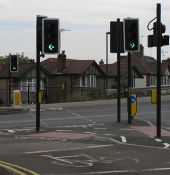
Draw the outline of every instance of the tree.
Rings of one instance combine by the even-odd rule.
[[[18,62],[21,63],[33,63],[34,61],[34,59],[30,59],[29,57],[25,56],[23,52],[20,54],[16,53],[17,56],[18,54]],[[8,56],[6,55],[4,56],[0,56],[0,64],[8,64]]]

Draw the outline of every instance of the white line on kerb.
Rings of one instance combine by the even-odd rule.
[[[125,136],[120,136],[123,143],[126,143],[127,141]]]

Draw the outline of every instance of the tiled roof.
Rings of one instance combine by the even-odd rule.
[[[84,74],[91,65],[92,65],[96,66],[96,70],[97,68],[103,75],[104,73],[97,64],[94,60],[82,60],[70,59],[66,59],[66,63],[65,68],[62,72],[64,74]],[[58,59],[56,58],[49,58],[41,62],[41,65],[45,68],[52,74],[56,74],[58,73],[57,70]]]
[[[115,64],[108,64],[108,72],[108,76],[111,77],[117,76],[117,63],[113,63]],[[121,76],[127,76],[128,74],[128,68],[127,64],[121,63],[120,66],[120,72]],[[134,65],[132,65],[132,67],[137,74],[138,74],[137,77],[142,77],[141,73],[140,73]],[[106,67],[107,65],[105,64],[101,64],[100,66],[103,71],[107,74],[106,71]]]

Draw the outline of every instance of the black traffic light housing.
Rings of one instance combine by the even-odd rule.
[[[124,41],[125,51],[132,52],[136,52],[140,50],[139,37],[139,19],[135,18],[128,18],[124,19],[124,37],[125,37]]]
[[[45,16],[37,16],[37,46],[40,52],[41,50],[42,52],[42,21],[44,18],[48,18]]]
[[[153,35],[148,35],[148,47],[153,47],[157,46],[157,22],[154,22],[153,25]],[[168,45],[169,45],[169,35],[162,35],[164,32],[165,34],[166,28],[166,26],[165,25],[161,23],[161,30],[160,28],[161,32],[161,36],[160,35],[161,39],[160,37],[161,46]]]
[[[42,23],[43,29],[42,47],[43,45],[42,49],[42,53],[51,54],[59,53],[60,46],[58,45],[60,44],[59,39],[59,19],[48,18],[44,18]]]
[[[118,34],[117,29],[117,25],[118,25],[116,21],[111,21],[110,24],[110,52],[112,53],[116,53],[118,52],[117,45],[118,41],[117,43],[117,36]],[[120,39],[120,48],[119,52],[122,53],[124,53],[124,42],[123,27],[123,22],[120,22],[120,33],[119,31],[120,35],[119,37]]]
[[[17,72],[18,70],[18,59],[17,55],[10,55],[10,72]]]

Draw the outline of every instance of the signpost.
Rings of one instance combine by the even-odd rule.
[[[137,111],[137,98],[136,94],[131,94],[131,98],[130,96],[131,102],[131,116],[132,118],[136,115]]]

